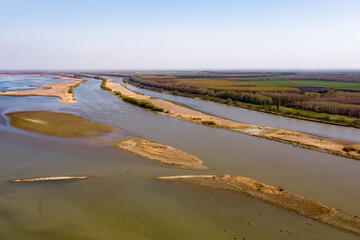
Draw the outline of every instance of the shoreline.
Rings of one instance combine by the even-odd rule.
[[[77,103],[74,97],[74,95],[71,89],[73,89],[81,84],[87,81],[83,79],[72,78],[65,76],[56,76],[62,79],[73,79],[69,81],[57,83],[43,84],[35,85],[33,86],[45,88],[44,89],[30,90],[13,91],[5,92],[0,92],[0,96],[13,96],[17,97],[28,96],[43,96],[56,97],[61,98],[57,101],[60,103],[67,104],[75,104]]]
[[[239,193],[244,193],[253,197],[259,199],[295,212],[301,215],[338,228],[355,234],[360,235],[360,219],[356,216],[351,216],[333,208],[329,207],[314,200],[286,191],[282,188],[276,188],[246,177],[227,175],[218,176],[216,175],[186,175],[182,176],[171,176],[155,177],[156,180],[160,180],[178,182],[206,187],[216,188],[217,189],[228,190]]]
[[[219,101],[207,100],[205,101],[209,101],[222,104],[224,104],[230,106],[232,106],[242,108],[249,110],[261,112],[279,116],[308,121],[321,123],[326,124],[339,126],[357,128],[355,129],[360,129],[360,126],[353,126],[348,124],[336,122],[317,119],[313,118],[309,118],[300,116],[293,115],[289,115],[282,113],[271,111],[266,110],[248,106],[245,105],[246,103],[241,104],[241,106],[232,104],[227,104]],[[160,90],[154,87],[150,87],[146,86],[130,81],[127,78],[128,82],[127,83],[135,87],[136,87],[147,90],[170,95],[184,97],[202,100],[199,96],[185,96],[181,93],[178,95],[174,94],[170,91],[166,90]]]
[[[287,144],[307,149],[347,158],[358,160],[360,160],[360,143],[332,138],[328,138],[306,133],[290,130],[272,127],[263,126],[259,125],[247,124],[219,117],[208,114],[178,105],[166,100],[160,99],[156,99],[140,94],[129,89],[119,83],[107,80],[104,85],[109,89],[104,90],[116,95],[116,92],[120,92],[124,96],[134,98],[142,101],[146,101],[165,110],[162,112],[157,112],[157,113],[170,117],[189,122],[222,129],[262,138]],[[347,152],[343,150],[348,147],[352,147],[357,150]]]

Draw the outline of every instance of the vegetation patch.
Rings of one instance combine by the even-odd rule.
[[[121,98],[123,100],[126,102],[130,103],[134,105],[140,106],[140,107],[149,109],[155,111],[164,112],[164,109],[157,106],[149,102],[144,100],[140,100],[135,98],[122,95]]]
[[[69,93],[73,93],[73,90],[83,83],[87,82],[87,80],[83,80],[83,81],[74,85],[71,85],[68,90],[67,92]]]
[[[345,148],[344,146],[342,150],[346,152],[351,152],[356,151],[358,150],[354,147],[350,146],[345,146]]]
[[[273,80],[253,79],[253,81],[241,81],[232,76],[230,77],[225,74],[214,75],[212,77],[199,75],[193,78],[182,75],[168,75],[168,80],[164,76],[158,77],[135,75],[128,77],[128,82],[137,86],[148,89],[187,97],[200,98],[204,100],[209,100],[231,105],[293,117],[356,127],[360,127],[360,92],[345,92],[341,90],[350,86],[356,87],[360,86],[360,81],[355,83],[350,81],[350,77],[348,82],[331,80],[311,80],[279,79]],[[249,73],[247,77],[252,76]]]
[[[114,90],[114,91],[110,88],[106,86],[106,83],[107,79],[103,79],[101,85],[101,87],[103,90],[111,92],[117,96],[119,96],[122,100],[131,104],[139,106],[143,108],[149,109],[153,111],[165,112],[164,111],[164,109],[157,106],[147,101],[138,99],[131,97],[123,95],[121,92]]]
[[[210,121],[202,121],[201,123],[205,125],[214,126],[216,125],[216,122],[214,121],[208,120]]]

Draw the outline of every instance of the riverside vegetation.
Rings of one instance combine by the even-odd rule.
[[[108,91],[115,95],[119,91],[121,95],[130,96],[140,101],[146,101],[167,110],[164,112],[160,112],[160,114],[181,120],[204,125],[209,126],[258,137],[293,145],[308,149],[359,160],[360,160],[360,151],[346,151],[347,147],[360,148],[360,144],[355,142],[323,137],[305,133],[285,129],[241,123],[208,114],[182,106],[178,105],[166,100],[160,99],[153,99],[149,96],[145,96],[130,90],[121,84],[111,81],[103,80],[102,84],[103,84],[102,88],[111,89],[106,91]]]
[[[106,86],[106,83],[107,79],[103,79],[101,84],[101,88],[106,91],[111,92],[126,102],[130,103],[131,104],[139,106],[143,108],[149,109],[155,111],[164,112],[164,109],[157,106],[149,102],[144,100],[140,100],[135,98],[123,95],[121,92],[114,90],[114,91],[110,88]]]
[[[133,84],[139,87],[161,92],[188,97],[197,97],[205,100],[209,100],[240,107],[291,117],[355,127],[360,127],[360,76],[348,74],[346,76],[333,74],[321,74],[323,75],[293,73],[275,74],[262,74],[258,73],[248,74],[236,74],[216,73],[202,73],[190,75],[180,74],[163,74],[143,75],[139,74],[125,75],[128,83]]]
[[[181,176],[159,177],[156,179],[170,180],[235,191],[242,192],[300,214],[342,229],[358,234],[360,229],[359,220],[356,216],[347,215],[333,208],[328,207],[318,202],[286,191],[281,187],[276,188],[245,177],[226,175],[222,176],[210,175],[202,176],[192,175],[190,176]],[[116,128],[95,123],[85,119],[69,114],[40,111],[32,112],[25,112],[11,113],[7,114],[11,119],[11,124],[22,129],[48,135],[63,137],[90,137],[105,134],[116,129]],[[114,143],[115,147],[116,146],[152,160],[176,166],[177,167],[191,169],[200,169],[205,170],[210,168],[201,162],[202,161],[190,155],[182,155],[182,152],[165,145],[160,144],[144,139],[124,139]],[[226,122],[226,120],[204,114],[200,116],[191,116],[185,119],[210,126],[223,127],[227,124],[234,124],[237,128],[231,130],[253,131],[253,126],[248,125],[244,126],[239,123],[231,122]],[[45,177],[18,179],[11,180],[15,183],[26,182],[34,182],[83,179],[87,179],[87,176],[62,176],[58,177]],[[165,101],[155,100],[166,106],[177,107],[184,112],[187,108],[178,106]],[[271,128],[260,127],[255,130],[264,133],[271,132]],[[109,90],[112,94],[124,96],[121,92],[108,87]],[[177,112],[171,113],[167,111],[158,113],[165,115],[177,114]],[[184,164],[170,161],[177,160],[187,160]],[[352,153],[359,147],[348,146]],[[106,87],[106,79],[102,85]],[[187,117],[185,114],[179,118]],[[134,97],[135,93],[131,98],[139,100]],[[279,132],[280,136],[285,132]],[[195,163],[195,167],[190,163]]]

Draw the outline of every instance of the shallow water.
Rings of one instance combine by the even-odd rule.
[[[317,222],[259,200],[240,194],[154,180],[153,176],[189,174],[223,174],[227,173],[250,177],[275,186],[284,186],[287,190],[310,197],[354,215],[360,213],[360,189],[359,182],[360,162],[302,149],[240,134],[189,123],[157,114],[126,103],[99,88],[100,81],[91,79],[74,90],[78,105],[65,105],[57,103],[56,98],[40,97],[20,98],[0,97],[0,112],[44,109],[56,111],[71,112],[100,123],[117,126],[132,134],[175,147],[198,157],[214,169],[207,171],[198,171],[175,169],[151,162],[121,150],[103,146],[86,145],[30,133],[12,128],[4,119],[0,128],[0,178],[0,239],[244,239],[359,239],[357,236]],[[9,179],[55,175],[89,175],[91,179],[83,181],[48,183],[10,184]]]
[[[68,81],[65,79],[61,79],[54,76],[22,76],[0,76],[0,92],[7,91],[11,91],[30,90],[41,89],[43,88],[39,87],[34,86],[34,85],[45,84],[61,82]]]
[[[332,138],[337,138],[345,140],[360,142],[360,129],[320,123],[285,117],[277,115],[255,111],[219,103],[178,96],[151,91],[135,87],[129,84],[125,84],[122,82],[122,78],[111,78],[115,81],[123,84],[130,89],[151,97],[164,99],[184,104],[194,109],[198,110],[218,116],[245,123],[275,127],[299,131]]]

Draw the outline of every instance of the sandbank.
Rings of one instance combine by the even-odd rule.
[[[107,80],[105,85],[110,88],[113,95],[116,90],[123,95],[152,103],[156,106],[164,109],[164,112],[157,112],[160,114],[181,120],[213,127],[219,128],[244,134],[263,138],[284,143],[289,144],[303,148],[335,155],[353,159],[360,160],[360,151],[352,151],[348,152],[344,151],[344,147],[351,147],[360,150],[360,143],[324,137],[306,133],[284,129],[243,123],[215,116],[173,103],[169,101],[161,99],[156,99],[134,92],[123,85],[119,83]]]
[[[36,178],[18,179],[14,179],[10,181],[13,183],[21,183],[36,182],[40,182],[55,181],[72,180],[84,180],[90,178],[86,176],[57,176],[55,177],[40,177]]]
[[[52,112],[46,111],[25,111],[21,112],[6,113],[6,115],[10,118],[10,122],[12,126],[25,130],[33,132],[57,137],[70,138],[97,136],[106,133],[110,132],[117,129],[116,127],[99,124],[75,115],[67,113]]]
[[[96,123],[78,116],[72,114],[46,111],[24,111],[22,112],[15,112],[6,114],[10,119],[10,124],[15,127],[28,131],[51,136],[66,138],[86,138],[88,142],[90,139],[94,140],[96,144],[103,144],[104,140],[100,137],[109,136],[104,134],[113,133],[116,131],[122,131],[119,128]],[[124,139],[114,142],[110,139],[106,141],[106,145],[110,145],[136,154],[147,159],[158,162],[178,168],[189,169],[194,169],[205,170],[210,168],[201,161],[201,160],[191,155],[166,145],[161,144],[145,139],[136,138],[134,139]]]
[[[46,89],[29,90],[15,91],[4,92],[0,92],[0,95],[7,96],[45,96],[58,97],[60,98],[59,103],[70,104],[75,104],[77,103],[74,98],[74,94],[72,92],[68,92],[71,87],[77,86],[85,82],[85,80],[81,79],[77,79],[73,78],[73,80],[64,82],[56,83],[45,84],[35,85],[37,87],[41,87]],[[69,77],[60,76],[59,78],[64,79],[69,79]]]
[[[256,181],[252,179],[238,176],[225,175],[221,176],[211,175],[192,175],[188,176],[172,176],[158,177],[155,179],[186,183],[201,186],[229,190],[250,195],[251,196],[295,212],[299,214],[319,221],[353,233],[360,235],[360,219],[355,216],[351,216],[313,200],[284,190],[282,188],[278,188]]]
[[[166,145],[161,144],[145,139],[136,138],[134,139],[124,139],[117,142],[113,143],[113,146],[126,150],[135,154],[153,161],[159,162],[165,164],[170,165],[177,168],[207,170],[210,166],[205,165],[201,160],[196,157]]]

